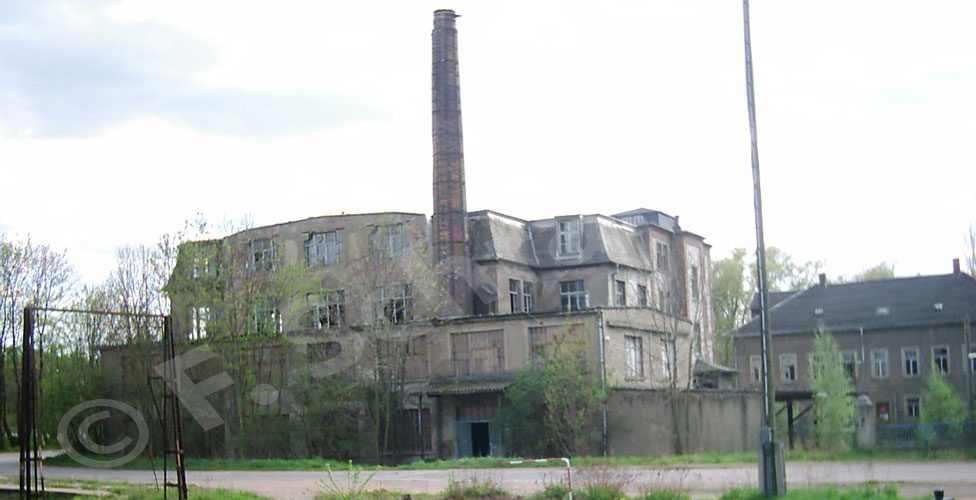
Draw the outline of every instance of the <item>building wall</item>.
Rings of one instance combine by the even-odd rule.
[[[966,351],[964,330],[960,321],[959,325],[924,326],[882,330],[853,330],[832,333],[840,351],[853,354],[857,360],[854,385],[855,391],[866,394],[871,398],[878,411],[880,405],[887,403],[889,407],[889,423],[914,423],[919,419],[907,416],[906,397],[920,397],[924,406],[925,379],[932,369],[933,346],[948,346],[949,372],[945,378],[964,401],[967,396],[966,372],[968,360]],[[774,386],[778,389],[809,389],[810,365],[809,355],[813,349],[814,334],[809,333],[774,335],[772,341]],[[737,337],[734,341],[736,366],[739,370],[739,387],[745,389],[759,389],[761,384],[754,381],[750,368],[750,356],[759,356],[761,347],[758,337]],[[907,347],[918,347],[918,374],[913,376],[906,375],[901,350]],[[782,374],[783,368],[781,355],[796,354],[796,381],[785,381]],[[873,372],[872,351],[887,352],[887,376],[879,377]]]
[[[615,456],[649,456],[679,453],[729,453],[754,451],[758,448],[763,399],[759,391],[681,391],[673,393],[665,390],[617,390],[608,399],[609,454]]]

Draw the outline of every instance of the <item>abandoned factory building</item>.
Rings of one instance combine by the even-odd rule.
[[[682,229],[676,216],[644,208],[611,215],[574,214],[529,221],[489,210],[469,212],[466,204],[455,12],[438,9],[433,18],[433,214],[395,213],[328,215],[244,230],[222,239],[184,243],[168,289],[172,302],[174,332],[191,340],[267,332],[288,339],[309,355],[300,358],[324,374],[347,373],[370,377],[378,348],[400,353],[406,394],[402,404],[406,426],[408,455],[443,457],[504,454],[504,442],[495,421],[502,391],[534,355],[568,343],[581,350],[608,387],[631,390],[649,390],[713,383],[694,374],[722,369],[711,364],[714,336],[709,247],[702,236]],[[609,407],[601,445],[612,453],[636,452],[631,437],[614,429],[641,424],[626,421],[636,417]],[[230,321],[231,312],[215,310],[213,290],[219,290],[222,301],[232,297],[244,321]]]

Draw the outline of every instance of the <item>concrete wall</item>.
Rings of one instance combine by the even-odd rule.
[[[760,425],[762,414],[762,395],[757,391],[678,391],[673,398],[667,390],[617,390],[608,399],[609,454],[616,456],[645,455],[662,455],[678,453],[739,452],[755,451],[758,447]],[[676,418],[672,411],[672,404],[676,405]]]

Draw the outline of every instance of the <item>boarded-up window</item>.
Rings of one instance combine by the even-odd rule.
[[[405,374],[406,378],[410,379],[426,377],[428,374],[428,360],[427,339],[427,335],[421,335],[411,339],[406,342],[406,366]]]
[[[585,345],[585,341],[583,333],[583,324],[577,323],[575,324],[546,326],[530,327],[529,332],[530,351],[532,355],[537,356],[552,352],[555,347],[562,352],[583,352]]]
[[[451,334],[452,357],[455,376],[498,373],[504,372],[504,356],[503,333],[502,329],[492,331],[457,333]]]

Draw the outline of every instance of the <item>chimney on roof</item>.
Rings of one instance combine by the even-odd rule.
[[[433,149],[433,209],[431,221],[433,236],[433,248],[438,266],[439,284],[445,292],[448,305],[440,308],[447,314],[470,314],[470,288],[467,281],[470,274],[467,243],[468,236],[460,100],[457,37],[455,22],[457,16],[453,10],[442,9],[434,11],[434,26],[432,34],[432,127]]]
[[[958,258],[954,258],[952,262],[953,264],[953,273],[958,275],[961,271],[960,264],[960,259]]]
[[[826,273],[820,273],[819,276],[819,286],[824,287],[828,286],[827,285]]]

